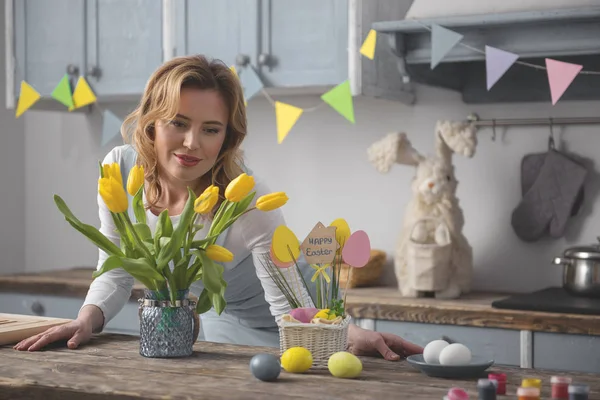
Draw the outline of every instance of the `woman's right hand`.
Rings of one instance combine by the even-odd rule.
[[[14,346],[14,349],[22,351],[37,351],[52,343],[60,341],[67,341],[68,348],[75,349],[80,345],[89,341],[92,335],[93,327],[92,321],[88,318],[78,318],[63,325],[53,327],[41,333],[23,340]]]

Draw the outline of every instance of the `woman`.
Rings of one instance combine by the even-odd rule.
[[[142,165],[146,174],[145,197],[148,223],[153,230],[161,210],[167,209],[175,225],[187,199],[187,186],[193,187],[198,196],[211,183],[219,186],[221,194],[229,182],[246,170],[242,161],[240,146],[246,134],[246,119],[243,93],[237,77],[227,66],[200,56],[175,58],[161,66],[149,80],[139,106],[123,123],[122,137],[131,144],[116,147],[103,159],[103,164],[118,162],[123,176],[127,176],[130,168],[136,163]],[[224,246],[234,254],[234,261],[225,264],[224,278],[228,283],[226,294],[227,308],[219,317],[213,310],[201,315],[204,340],[249,345],[279,346],[279,339],[276,321],[290,309],[287,301],[260,262],[262,256],[269,253],[271,236],[276,227],[286,223],[280,210],[244,214],[223,236]],[[121,268],[105,273],[93,281],[77,318],[72,322],[26,339],[16,345],[14,349],[36,351],[53,342],[66,340],[68,347],[73,349],[88,341],[93,333],[101,332],[105,326],[122,308],[129,299],[134,279]],[[422,348],[391,334],[372,332],[351,324],[349,331],[350,350],[358,355],[380,354],[389,360],[396,360],[403,356],[422,352]],[[119,238],[103,199],[98,196],[101,232],[119,245]],[[258,179],[255,186],[256,198],[271,191]],[[197,297],[203,288],[199,282],[190,289]],[[100,249],[98,269],[108,256]],[[301,269],[311,276],[310,267],[304,262]],[[201,230],[198,234],[203,238],[207,231]],[[306,291],[301,295],[308,298]]]

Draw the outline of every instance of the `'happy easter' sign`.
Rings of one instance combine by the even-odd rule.
[[[335,227],[325,227],[322,223],[318,222],[314,227],[304,241],[301,246],[302,251],[304,254],[307,262],[311,264],[323,264],[333,262],[336,252],[339,246],[335,238]]]

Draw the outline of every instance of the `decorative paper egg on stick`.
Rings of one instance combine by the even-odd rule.
[[[344,296],[344,304],[345,302],[348,285],[351,279],[352,273],[353,268],[362,268],[368,263],[370,259],[371,247],[370,240],[366,232],[362,230],[357,230],[349,236],[342,250],[342,258],[345,263],[352,267],[354,267],[349,269]]]
[[[284,262],[283,262],[276,257],[273,250],[273,246],[270,249],[270,257],[274,265],[280,268],[286,269],[293,265],[294,265],[294,261]]]
[[[272,252],[274,260],[278,260],[281,264],[288,263],[294,263],[298,258],[300,254],[300,250],[299,241],[296,236],[288,227],[282,225],[277,227],[273,234],[272,243]]]

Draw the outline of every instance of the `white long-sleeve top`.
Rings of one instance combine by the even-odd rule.
[[[276,320],[291,310],[284,295],[270,277],[263,264],[264,257],[269,255],[273,232],[280,225],[286,224],[280,208],[269,212],[254,210],[240,217],[222,236],[226,235],[221,241],[223,246],[233,253],[234,257],[232,262],[221,264],[226,268],[223,276],[228,285],[225,294],[227,305],[225,313],[231,314],[240,319],[241,323],[250,327],[265,328],[276,326]],[[119,268],[105,273],[93,281],[82,306],[91,304],[100,308],[104,315],[104,327],[123,307],[130,297],[134,279],[123,269]],[[103,164],[119,163],[124,181],[126,182],[129,171],[135,162],[136,152],[131,145],[121,145],[111,150],[103,160]],[[120,237],[114,225],[111,215],[102,198],[98,195],[100,226],[99,231],[119,246]],[[255,195],[252,207],[259,197],[270,192],[268,186],[255,177]],[[148,226],[154,232],[158,218],[149,209],[146,213]],[[306,289],[300,287],[302,303],[307,306],[313,306]],[[310,267],[305,263],[301,263],[300,268],[307,283],[310,284]],[[204,228],[197,233],[196,238],[201,239],[205,237],[210,226],[210,221],[199,221],[205,224]],[[203,288],[202,282],[197,282],[189,290],[198,297]],[[285,272],[290,274],[288,282],[297,282],[298,275],[294,268],[290,268]],[[108,255],[100,249],[97,268],[101,268]],[[171,216],[172,223],[176,227],[180,216]],[[131,197],[128,195],[130,205],[129,210],[132,220]]]

